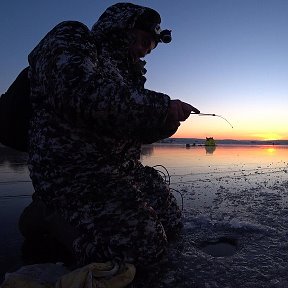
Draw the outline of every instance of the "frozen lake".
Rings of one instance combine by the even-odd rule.
[[[182,146],[170,146],[147,147],[147,156],[143,155],[143,163],[150,165],[160,164],[166,167],[170,175],[171,186],[181,192],[183,199],[184,227],[181,239],[172,244],[165,263],[161,267],[161,284],[152,284],[151,287],[276,287],[288,287],[288,207],[287,203],[288,191],[288,146],[218,146],[214,149],[205,149],[205,147],[192,147],[188,149]],[[235,248],[232,255],[219,257],[227,252],[231,247]],[[225,245],[218,244],[213,247],[213,243],[217,243],[221,239],[227,240]],[[209,249],[202,249],[207,240],[210,245]],[[174,193],[181,203],[182,200],[178,193]]]
[[[160,145],[143,146],[142,164],[156,166],[170,184],[171,188],[177,190],[173,192],[183,210],[184,218],[184,227],[181,236],[171,244],[167,255],[161,264],[153,268],[148,277],[140,278],[135,283],[136,287],[261,287],[288,287],[288,185],[288,147],[279,145],[269,146],[243,146],[223,145],[208,149],[203,146],[187,148],[183,145]],[[18,230],[17,224],[20,213],[30,202],[33,191],[26,165],[26,156],[0,146],[0,246],[0,272],[1,278],[6,271],[13,271],[27,262],[23,254],[23,239]]]

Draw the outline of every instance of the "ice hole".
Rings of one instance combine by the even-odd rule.
[[[238,242],[237,239],[230,238],[226,237],[222,237],[217,239],[212,239],[204,241],[200,244],[200,249],[206,253],[214,257],[225,257],[234,255],[237,251]]]

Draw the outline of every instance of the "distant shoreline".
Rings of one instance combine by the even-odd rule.
[[[260,140],[243,140],[223,139],[214,139],[217,145],[221,144],[226,145],[274,145],[272,146],[279,145],[288,145],[288,140],[268,140],[264,141]],[[206,139],[192,138],[169,138],[162,140],[157,142],[157,143],[168,144],[188,144],[196,146],[199,146],[204,145]]]

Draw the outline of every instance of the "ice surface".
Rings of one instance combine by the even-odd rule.
[[[183,229],[179,237],[171,242],[167,254],[161,263],[145,271],[137,270],[137,277],[133,287],[156,287],[237,288],[263,287],[272,288],[288,288],[288,158],[288,147],[248,147],[239,149],[235,147],[217,147],[213,154],[206,154],[204,146],[188,149],[171,146],[165,150],[156,148],[151,152],[151,147],[146,150],[147,158],[143,159],[143,163],[152,166],[160,163],[167,168],[171,177],[171,188],[178,190],[181,194],[173,192],[181,207],[183,199]],[[1,236],[0,273],[8,268],[12,270],[20,263],[20,250],[23,240],[19,234],[17,226],[19,215],[30,199],[32,191],[30,182],[24,182],[29,180],[26,166],[18,165],[25,162],[17,155],[8,155],[6,149],[0,156],[0,165],[1,183],[0,200],[1,230],[5,237]],[[237,240],[237,250],[233,255],[225,257],[216,257],[204,252],[201,245],[206,241],[216,240],[224,237]]]
[[[206,166],[205,170],[201,165],[198,173],[188,166],[184,169],[183,167],[167,168],[171,174],[171,187],[180,191],[183,196],[184,216],[184,227],[179,239],[171,244],[166,259],[149,275],[154,275],[142,282],[138,287],[220,287],[242,287],[246,288],[253,287],[288,287],[288,208],[287,204],[288,188],[287,162],[283,161],[273,162],[273,157],[269,162],[257,164],[257,162],[235,163],[226,166],[216,165]],[[201,243],[210,239],[219,239],[223,237],[237,240],[237,251],[232,256],[222,257],[214,257],[201,250]],[[178,193],[174,193],[180,204],[181,198]]]

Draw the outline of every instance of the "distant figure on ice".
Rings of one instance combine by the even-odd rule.
[[[165,94],[145,89],[145,62],[140,59],[151,52],[159,43],[167,43],[171,41],[171,34],[169,30],[162,31],[160,27],[161,17],[155,10],[128,3],[118,3],[108,8],[90,30],[82,23],[70,21],[60,23],[47,34],[29,55],[29,73],[33,111],[30,130],[29,155],[29,168],[35,191],[32,204],[25,209],[20,219],[20,228],[24,236],[33,237],[42,233],[49,233],[73,253],[78,264],[83,265],[89,263],[109,260],[120,257],[136,265],[145,265],[156,262],[163,254],[170,236],[177,232],[181,226],[181,213],[173,196],[159,173],[151,167],[145,167],[139,162],[140,156],[141,144],[154,142],[172,135],[177,131],[181,121],[185,121],[192,111],[198,113],[198,109],[179,100],[172,100]]]
[[[205,144],[205,146],[216,146],[216,143],[213,137],[206,137]]]

